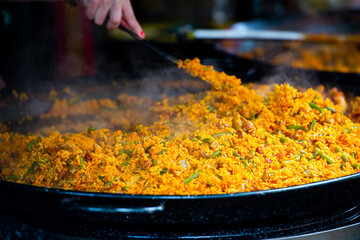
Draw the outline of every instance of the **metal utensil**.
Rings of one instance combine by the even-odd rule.
[[[145,39],[142,39],[136,34],[130,30],[121,25],[120,24],[119,28],[127,33],[135,39],[142,43],[143,44],[147,47],[165,58],[175,64],[178,65],[179,60],[170,54],[160,49]]]
[[[219,39],[231,39],[235,40],[239,39],[268,40],[283,41],[285,40],[292,41],[326,42],[334,43],[339,42],[351,42],[356,43],[360,42],[360,36],[345,35],[335,34],[337,35],[314,34],[309,34],[301,32],[295,31],[271,30],[267,30],[241,29],[237,28],[235,29],[226,29],[222,30],[212,29],[197,29],[187,34],[187,39],[210,39],[214,40]]]

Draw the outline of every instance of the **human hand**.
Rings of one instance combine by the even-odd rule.
[[[135,16],[130,0],[81,0],[82,5],[85,7],[85,11],[87,16],[90,20],[94,20],[97,25],[102,25],[108,18],[106,25],[108,29],[116,29],[120,24],[137,34],[140,38],[144,38],[145,35],[142,29]]]

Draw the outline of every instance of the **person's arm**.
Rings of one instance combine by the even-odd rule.
[[[120,24],[137,34],[140,37],[144,39],[145,35],[142,29],[135,16],[130,0],[80,0],[81,4],[85,9],[86,14],[89,19],[94,21],[98,25],[102,25],[106,21],[107,21],[106,25],[108,29],[116,29]]]

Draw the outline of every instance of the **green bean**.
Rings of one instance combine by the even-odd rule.
[[[238,157],[242,160],[244,160],[244,158],[235,150],[233,153],[234,156]]]
[[[105,183],[104,186],[108,186],[109,185],[120,178],[119,176],[112,179],[112,180]]]
[[[36,168],[41,164],[37,161],[34,161],[28,170],[27,174],[31,174],[36,173],[34,172],[38,169]]]
[[[151,159],[152,166],[155,166],[157,163],[155,159]]]
[[[347,165],[343,163],[340,165],[340,169],[343,171],[346,166]]]
[[[257,114],[252,113],[250,119],[250,120],[254,120],[256,115]]]
[[[336,152],[339,152],[343,155],[341,157],[344,162],[349,162],[349,160],[347,156],[343,153],[340,147],[336,146],[335,149]]]
[[[229,132],[222,132],[214,134],[211,136],[215,138],[216,137],[217,137],[225,135],[230,135],[233,133]]]
[[[129,190],[129,187],[125,186],[121,188],[122,192],[123,190],[124,192]]]
[[[301,152],[295,156],[294,159],[296,160],[300,160],[302,156],[306,154],[306,151],[305,153]]]
[[[167,172],[167,168],[164,168],[164,169],[160,171],[160,175],[162,175],[166,173]]]
[[[129,149],[125,149],[124,152],[130,156],[131,154],[132,156],[133,151]]]
[[[149,151],[154,145],[152,145],[148,146],[145,150],[145,153],[148,153]]]
[[[219,151],[215,151],[212,155],[211,153],[210,158],[215,158],[221,154],[222,150],[217,150]]]
[[[46,153],[46,149],[44,144],[43,142],[43,147],[42,152],[45,153]]]
[[[84,159],[82,158],[80,158],[80,169],[84,169]]]
[[[121,164],[120,167],[126,166],[127,165],[131,163],[129,162],[125,162]]]
[[[313,130],[316,123],[316,119],[313,119],[310,125],[309,130]]]
[[[208,111],[209,109],[210,113],[213,113],[215,110],[215,108],[210,105],[208,105]]]
[[[11,139],[9,139],[12,144],[14,141],[15,133],[13,133],[10,138]]]
[[[108,186],[114,181],[112,180],[107,182],[103,185],[106,186]]]
[[[161,151],[156,154],[159,155],[160,155],[167,151],[167,149],[165,149],[161,150]]]
[[[201,140],[205,143],[212,143],[212,138],[204,138]]]
[[[336,152],[338,152],[342,153],[342,151],[340,147],[336,146],[335,149]]]
[[[318,149],[317,151],[316,149],[316,151],[320,157],[326,160],[328,164],[332,164],[336,161],[330,157]]]
[[[327,106],[324,106],[324,108],[332,112],[332,113],[336,113],[336,110]]]
[[[355,158],[355,154],[357,153],[353,152],[352,151],[351,155],[354,159]]]
[[[354,169],[360,169],[360,164],[359,163],[355,163],[353,166]]]
[[[16,180],[20,179],[20,175],[11,175],[6,178],[9,180]]]
[[[308,160],[311,160],[315,158],[318,154],[319,153],[315,151],[310,157]]]
[[[242,161],[242,162],[245,168],[249,167],[249,165],[247,161],[245,160]]]
[[[185,179],[184,182],[186,184],[190,183],[191,181],[199,177],[199,172],[197,172],[193,174]]]
[[[287,138],[283,137],[279,137],[280,142],[284,143],[287,142]]]
[[[351,130],[348,129],[343,130],[347,133],[351,133],[352,130],[350,129]]]
[[[27,147],[27,150],[30,151],[31,151],[32,147],[34,143],[34,140],[31,140]]]
[[[213,186],[213,183],[211,181],[207,181],[206,183],[208,187],[209,185],[209,187]]]
[[[98,176],[99,179],[105,184],[106,184],[104,180],[105,178],[105,176]]]
[[[88,130],[89,132],[99,129],[97,127],[91,126],[93,127],[89,127]]]
[[[316,109],[321,113],[323,113],[323,109],[319,106],[311,102],[309,103],[307,104],[309,104],[311,108]]]
[[[344,153],[341,157],[344,162],[349,162],[349,159],[348,158]]]
[[[299,130],[305,130],[305,128],[301,125],[289,125],[285,127],[288,129]]]

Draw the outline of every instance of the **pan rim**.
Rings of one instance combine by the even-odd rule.
[[[273,194],[284,193],[291,191],[296,191],[307,190],[305,189],[320,187],[324,185],[335,184],[339,182],[342,182],[355,179],[360,178],[360,172],[357,173],[330,179],[315,182],[304,184],[280,188],[247,192],[243,192],[223,194],[183,195],[160,195],[138,194],[124,194],[101,192],[90,192],[73,190],[69,190],[58,188],[52,188],[30,185],[8,181],[0,178],[0,189],[5,186],[9,188],[15,188],[32,192],[45,192],[51,194],[58,194],[65,195],[71,197],[95,197],[108,198],[131,199],[140,199],[144,200],[148,199],[155,200],[183,200],[216,199],[220,199],[248,197],[261,196]]]

